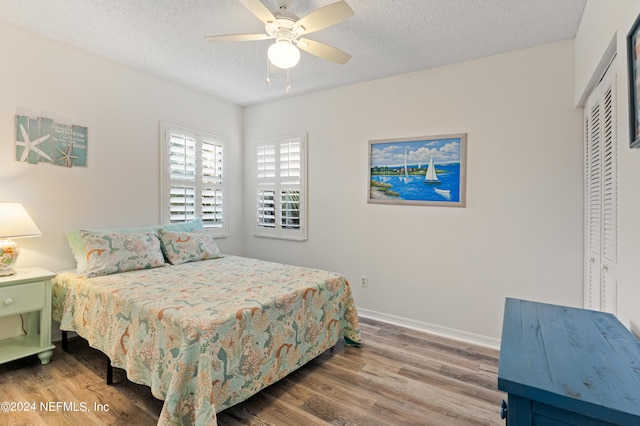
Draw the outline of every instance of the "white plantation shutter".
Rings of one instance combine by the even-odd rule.
[[[168,223],[180,222],[194,219],[196,216],[196,190],[195,186],[196,170],[196,143],[195,139],[175,134],[169,133],[169,156],[168,160],[169,166],[169,218]]]
[[[258,189],[257,208],[257,226],[265,228],[271,228],[275,229],[276,225],[275,191],[268,189]]]
[[[161,164],[162,182],[161,202],[162,223],[177,223],[201,218],[205,227],[210,229],[214,236],[225,236],[224,173],[224,152],[225,140],[219,137],[171,125],[162,124],[161,128],[162,158]]]
[[[222,228],[224,223],[224,202],[223,197],[224,193],[223,188],[223,145],[220,143],[216,143],[211,140],[207,141],[203,140],[201,144],[202,153],[201,157],[202,163],[202,172],[201,205],[202,209],[201,214],[204,226]]]
[[[607,311],[615,314],[617,310],[617,178],[616,85],[615,66],[612,64],[590,96],[585,107],[585,242],[584,304],[586,308]]]
[[[302,142],[298,139],[283,141],[280,145],[280,189],[279,193],[280,201],[280,226],[284,229],[290,229],[295,230],[300,229],[300,220],[301,164]]]
[[[254,158],[256,193],[256,220],[255,235],[269,237],[299,240],[306,240],[306,135],[286,137],[260,140],[255,142],[254,149]]]
[[[276,143],[256,144],[255,151],[256,174],[257,180],[257,226],[260,228],[276,229],[276,151]]]

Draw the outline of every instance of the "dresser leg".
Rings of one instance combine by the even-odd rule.
[[[49,363],[53,354],[53,352],[52,350],[48,350],[48,351],[41,352],[37,355],[43,365]]]

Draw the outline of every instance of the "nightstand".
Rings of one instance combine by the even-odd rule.
[[[0,317],[21,314],[23,319],[25,335],[0,340],[0,364],[31,355],[37,354],[42,364],[46,364],[50,361],[54,347],[51,342],[51,297],[51,280],[56,274],[39,267],[18,269],[16,274],[10,276],[0,277]]]

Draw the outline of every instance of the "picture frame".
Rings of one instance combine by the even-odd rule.
[[[80,125],[68,125],[57,122],[50,118],[42,117],[33,118],[29,116],[17,114],[15,118],[15,160],[32,164],[47,163],[53,165],[67,167],[87,167],[88,128]]]
[[[640,148],[640,74],[639,70],[640,48],[640,15],[638,15],[627,36],[627,58],[628,68],[629,90],[629,122],[630,148]]]
[[[467,133],[390,139],[369,140],[369,156],[368,203],[381,204],[416,205],[452,207],[466,207],[466,155]]]

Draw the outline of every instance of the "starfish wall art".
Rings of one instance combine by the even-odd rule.
[[[15,160],[35,164],[43,162],[66,167],[80,166],[87,167],[88,128],[81,126],[56,123],[50,118],[40,117],[36,119],[21,115],[16,115]]]

